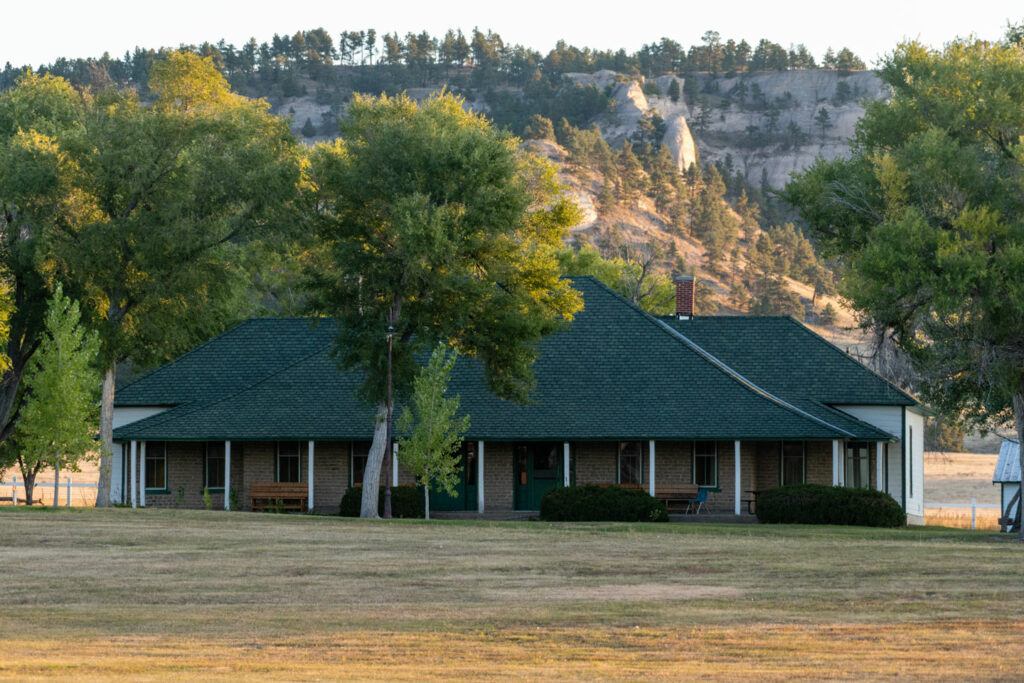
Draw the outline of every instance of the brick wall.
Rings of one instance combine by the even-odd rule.
[[[813,441],[806,444],[806,483],[831,486],[833,480],[832,441]]]
[[[692,442],[669,442],[657,441],[655,445],[655,494],[660,486],[677,486],[691,483],[692,477]],[[649,479],[645,474],[645,487]]]
[[[513,444],[501,442],[484,442],[484,477],[485,509],[493,510],[513,509],[513,482],[514,476],[512,462]]]
[[[575,458],[576,485],[602,484],[615,483],[617,478],[618,446],[617,442],[578,442],[571,445]]]

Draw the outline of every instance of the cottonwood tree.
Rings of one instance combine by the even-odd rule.
[[[59,473],[63,468],[79,472],[79,463],[96,451],[95,436],[99,421],[99,375],[94,365],[99,349],[99,338],[95,332],[88,332],[81,324],[79,305],[63,294],[62,287],[58,285],[50,301],[45,317],[45,330],[38,349],[30,361],[24,378],[25,406],[14,430],[13,438],[5,445],[5,451],[12,452],[23,476],[27,503],[32,504],[35,477],[44,466],[51,466],[54,472],[54,508],[58,500]]]
[[[853,307],[911,357],[923,396],[945,414],[989,427],[1014,420],[1019,439],[1024,439],[1024,142],[1024,47],[1018,27],[999,44],[972,38],[953,41],[938,51],[914,42],[903,43],[883,62],[880,76],[893,90],[892,100],[871,102],[859,124],[850,160],[818,161],[788,185],[783,195],[796,207],[827,253],[838,258],[847,274],[840,288]]]
[[[77,222],[84,209],[68,179],[74,167],[55,142],[55,136],[68,134],[82,126],[85,107],[91,102],[90,96],[77,92],[61,78],[27,72],[19,76],[14,87],[0,94],[0,319],[3,323],[0,333],[3,345],[0,364],[0,444],[12,435],[24,395],[21,384],[27,365],[38,346],[49,292],[37,266],[44,260],[41,250],[44,235],[64,224]]]
[[[333,315],[339,323],[337,350],[341,368],[363,372],[362,397],[377,406],[374,437],[364,475],[361,516],[376,518],[381,467],[388,441],[388,334],[392,343],[391,364],[394,393],[405,395],[416,373],[415,356],[441,343],[481,360],[490,389],[501,397],[525,401],[531,388],[535,342],[581,308],[580,296],[560,277],[555,252],[580,213],[562,194],[552,166],[519,152],[516,139],[492,128],[484,118],[464,110],[461,98],[439,93],[420,105],[405,97],[353,98],[338,141],[317,146],[312,150],[310,179],[323,247],[308,274],[317,312]]]
[[[398,459],[414,476],[418,484],[423,487],[425,500],[425,519],[430,519],[430,490],[444,491],[455,497],[460,470],[459,448],[470,423],[470,415],[457,417],[460,403],[460,396],[446,397],[450,376],[458,357],[457,350],[448,355],[443,346],[438,346],[433,352],[427,364],[414,379],[411,398],[397,422],[396,427],[398,433],[405,434],[399,441]]]
[[[114,386],[117,365],[128,358],[141,367],[164,361],[224,328],[250,311],[249,289],[251,257],[246,245],[255,238],[283,230],[282,207],[288,207],[299,178],[298,147],[285,121],[270,114],[265,103],[236,96],[210,62],[187,53],[173,53],[153,65],[148,84],[156,100],[145,106],[131,93],[108,92],[81,101],[74,112],[77,124],[48,134],[27,135],[21,150],[24,165],[38,181],[37,196],[58,198],[53,207],[43,203],[39,212],[51,211],[36,223],[40,229],[37,265],[45,280],[66,282],[86,306],[89,324],[99,331],[104,372],[100,431],[103,444],[97,505],[109,504]]]

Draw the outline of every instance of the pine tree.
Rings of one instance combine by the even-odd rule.
[[[305,122],[301,129],[301,132],[304,137],[309,138],[316,136],[317,130],[310,117],[308,117]]]
[[[681,95],[681,91],[678,79],[673,78],[668,88],[668,95],[673,103],[675,103],[679,101]]]

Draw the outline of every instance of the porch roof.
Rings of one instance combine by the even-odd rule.
[[[535,367],[536,386],[528,406],[497,399],[487,388],[481,364],[476,359],[461,358],[453,373],[450,391],[461,396],[462,409],[471,416],[467,438],[500,441],[525,440],[739,439],[754,440],[851,438],[888,441],[888,434],[824,406],[809,407],[777,396],[722,365],[592,278],[575,278],[573,284],[582,294],[586,306],[570,325],[540,342]],[[118,406],[175,405],[163,413],[121,427],[114,432],[117,440],[361,440],[372,438],[373,409],[357,398],[360,374],[340,371],[330,352],[336,332],[333,322],[296,319],[251,320],[118,391]]]

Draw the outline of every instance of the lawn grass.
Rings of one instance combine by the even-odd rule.
[[[199,511],[0,509],[0,677],[263,678],[283,679],[354,678],[580,677],[858,678],[900,675],[934,678],[1013,678],[1022,672],[1018,653],[1024,634],[1024,546],[997,534],[938,528],[883,530],[826,527],[684,524],[574,524],[382,521]]]

